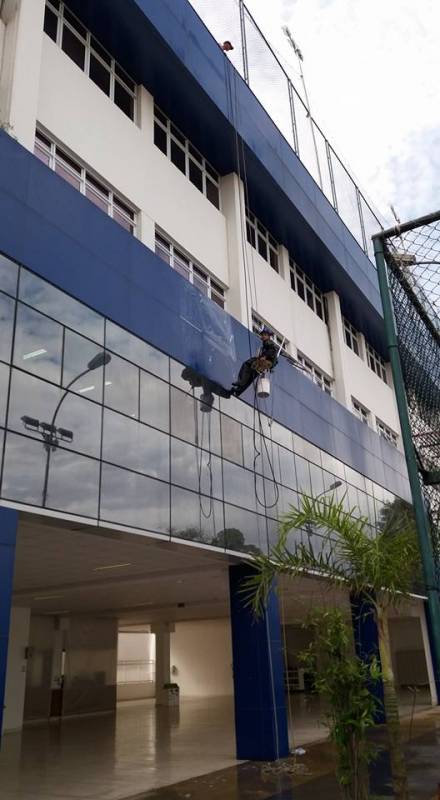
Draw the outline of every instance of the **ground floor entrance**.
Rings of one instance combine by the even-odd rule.
[[[325,713],[301,665],[300,653],[310,641],[307,614],[319,604],[335,604],[350,616],[350,600],[344,591],[331,592],[313,577],[280,584],[278,595],[272,598],[278,609],[267,624],[272,650],[268,659],[264,639],[255,638],[255,627],[238,618],[230,569],[241,568],[239,557],[184,543],[174,543],[125,531],[105,530],[23,513],[18,526],[0,769],[3,800],[62,800],[86,798],[117,800],[226,769],[249,757],[237,754],[237,737],[262,740],[276,719],[276,712],[256,700],[255,681],[264,657],[270,668],[266,675],[266,703],[274,696],[287,719],[289,748],[307,747],[326,738]],[[415,598],[390,619],[394,667],[400,689],[402,714],[409,715],[436,702],[435,689],[422,599]]]

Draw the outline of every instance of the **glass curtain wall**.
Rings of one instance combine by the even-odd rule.
[[[14,504],[46,509],[58,515],[75,515],[106,525],[118,525],[163,536],[190,540],[219,548],[251,553],[266,551],[276,536],[278,517],[299,499],[300,492],[315,495],[331,490],[351,508],[356,507],[368,518],[374,532],[397,497],[267,417],[237,399],[221,400],[216,396],[211,413],[204,413],[199,389],[193,390],[183,378],[180,364],[0,254],[0,436],[1,498]]]

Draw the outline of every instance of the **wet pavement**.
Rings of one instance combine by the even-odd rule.
[[[333,774],[334,756],[332,746],[328,741],[309,745],[304,756],[294,756],[274,764],[248,762],[226,769],[136,796],[137,800],[340,800],[341,795]],[[410,800],[439,800],[438,787],[440,783],[440,709],[436,708],[415,717],[411,723],[410,719],[403,720],[402,727],[410,784]],[[389,764],[385,734],[382,729],[377,736],[378,745],[383,748],[371,770],[371,798],[392,798],[393,794],[389,777]]]

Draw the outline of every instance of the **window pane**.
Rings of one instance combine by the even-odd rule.
[[[38,142],[35,142],[34,149],[34,153],[46,166],[50,166],[50,154],[44,147],[40,146]]]
[[[171,388],[171,432],[173,435],[191,442],[195,444],[196,416],[197,413],[194,398],[172,387]]]
[[[122,68],[119,64],[115,63],[115,73],[126,85],[130,89],[134,92],[135,90],[135,83],[127,74]]]
[[[58,18],[56,14],[46,6],[45,10],[44,23],[44,32],[49,35],[52,40],[56,42],[57,36],[57,30]]]
[[[62,43],[62,50],[84,71],[85,57],[85,46],[78,38],[66,25],[63,26]]]
[[[103,211],[108,214],[109,212],[109,203],[108,199],[99,192],[93,187],[90,184],[86,183],[85,193],[87,198]]]
[[[9,373],[10,372],[9,367],[4,364],[0,363],[0,427],[3,427],[5,423],[6,406],[8,393]],[[0,462],[1,460],[1,454],[0,456]]]
[[[184,150],[175,142],[171,139],[171,160],[175,166],[185,174],[186,168],[186,158]]]
[[[220,205],[219,196],[219,191],[218,187],[214,184],[206,177],[206,195],[209,201],[218,209]]]
[[[255,554],[261,552],[267,553],[267,537],[266,522],[264,517],[233,506],[225,505],[225,530],[218,535],[219,543],[228,549]]]
[[[279,447],[279,454],[280,460],[281,480],[282,484],[293,489],[296,488],[296,478],[294,458],[293,453],[287,450],[283,447]]]
[[[257,240],[258,238],[258,252],[266,261],[268,256],[267,251],[267,244],[265,240],[259,235],[258,234]]]
[[[106,405],[131,417],[138,418],[139,384],[139,369],[131,364],[112,354],[112,358],[105,368],[105,384],[104,393]]]
[[[148,371],[168,380],[169,376],[168,357],[144,341],[108,320],[106,322],[106,347],[116,353],[137,364]]]
[[[167,156],[167,134],[165,130],[159,125],[155,121],[154,126],[154,142],[157,147]]]
[[[170,517],[170,489],[169,484],[116,467],[104,463],[102,467],[101,498],[100,516],[102,520],[106,520],[152,532],[169,533]]]
[[[104,342],[104,318],[73,298],[46,282],[26,270],[22,269],[20,279],[20,299],[64,324],[79,331],[84,335],[100,343]]]
[[[64,387],[72,383],[71,391],[101,403],[103,399],[103,381],[104,369],[103,365],[93,370],[89,371],[82,377],[76,380],[88,367],[89,363],[102,351],[100,346],[69,330],[65,330],[64,351],[62,383]]]
[[[134,233],[134,225],[132,221],[120,213],[116,207],[114,207],[113,212],[113,219],[123,228],[130,233]]]
[[[170,422],[169,415],[170,411],[169,404],[169,384],[145,372],[141,371],[140,380],[141,380],[140,391],[140,417],[143,422],[165,431],[169,431]]]
[[[64,19],[79,33],[81,37],[85,39],[87,35],[86,28],[82,24],[69,10],[65,5],[64,7]]]
[[[97,518],[98,508],[99,484],[99,461],[98,461],[59,449],[51,455],[46,504],[46,507],[61,510],[68,513],[82,515],[93,518]]]
[[[269,252],[270,264],[274,270],[278,272],[278,257],[277,253],[273,250],[269,248]]]
[[[48,426],[54,424],[56,428],[55,443],[66,449],[74,450],[99,458],[101,433],[101,407],[69,392],[65,392],[56,386],[17,370],[13,370],[12,374],[9,412],[8,419],[8,427],[33,438],[43,439],[44,428],[26,424],[22,417],[29,417]],[[61,401],[55,420],[54,416],[60,401]]]
[[[46,455],[42,442],[29,439],[24,436],[8,433],[6,439],[6,445],[2,486],[2,496],[6,499],[14,500],[28,504],[41,506]]]
[[[100,56],[103,61],[109,65],[111,65],[111,56],[107,52],[93,36],[91,38],[91,46],[96,53]]]
[[[120,84],[118,80],[115,80],[114,89],[114,100],[115,104],[119,107],[122,112],[127,115],[130,119],[134,120],[134,99],[130,93]]]
[[[80,177],[77,171],[73,172],[71,168],[62,163],[61,161],[57,160],[55,166],[55,172],[77,190],[81,189],[80,188],[81,182]]]
[[[103,459],[125,467],[169,482],[169,440],[168,435],[109,410],[105,410],[104,419],[103,446]]]
[[[91,52],[90,57],[89,75],[92,81],[108,96],[110,93],[110,72]]]
[[[254,473],[229,462],[223,461],[224,497],[225,501],[255,511],[257,502],[255,484],[255,477]],[[259,495],[262,499],[263,495],[261,491],[261,496]]]
[[[309,464],[307,461],[299,456],[295,455],[295,462],[297,481],[297,489],[301,492],[310,495],[311,491],[310,479]]]
[[[22,369],[44,377],[56,383],[60,383],[62,344],[62,327],[57,323],[19,303],[18,305],[14,353],[14,363]]]
[[[206,498],[200,498],[197,494],[172,486],[171,491],[171,533],[173,537],[215,545],[224,549],[221,543],[222,533],[224,529],[224,523],[223,506],[220,502]]]
[[[0,359],[9,363],[11,359],[11,349],[13,328],[15,304],[14,300],[8,296],[0,292]]]
[[[242,465],[243,463],[243,456],[241,432],[241,424],[225,415],[221,415],[221,425],[222,445],[223,457]]]
[[[0,289],[14,296],[16,295],[17,289],[18,265],[0,253]]]
[[[171,438],[171,482],[196,492],[222,499],[222,480],[221,461],[207,452],[179,440]]]
[[[189,179],[202,193],[203,189],[203,174],[201,168],[190,159],[189,160]]]

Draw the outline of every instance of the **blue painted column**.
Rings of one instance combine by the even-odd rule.
[[[356,653],[361,660],[365,662],[369,661],[372,656],[376,656],[380,664],[379,646],[377,626],[372,605],[365,597],[352,595],[350,599],[351,604],[352,618]],[[375,717],[376,724],[381,724],[386,721],[383,702],[384,697],[382,681],[371,686],[372,692],[379,701],[379,705]]]
[[[246,563],[230,567],[230,604],[232,639],[235,710],[236,748],[238,759],[271,761],[289,754],[286,702],[284,684],[283,648],[278,599],[274,589],[270,593],[264,615],[256,619],[251,609],[245,607],[242,592],[242,581],[254,573],[252,567]]]
[[[10,616],[14,569],[16,537],[18,524],[18,512],[12,509],[0,507],[0,739],[2,728],[4,703],[9,633]]]
[[[437,704],[440,704],[440,665],[436,657],[436,651],[433,640],[432,621],[429,604],[427,600],[424,601],[424,606],[426,621],[429,643],[435,683],[437,694]]]

